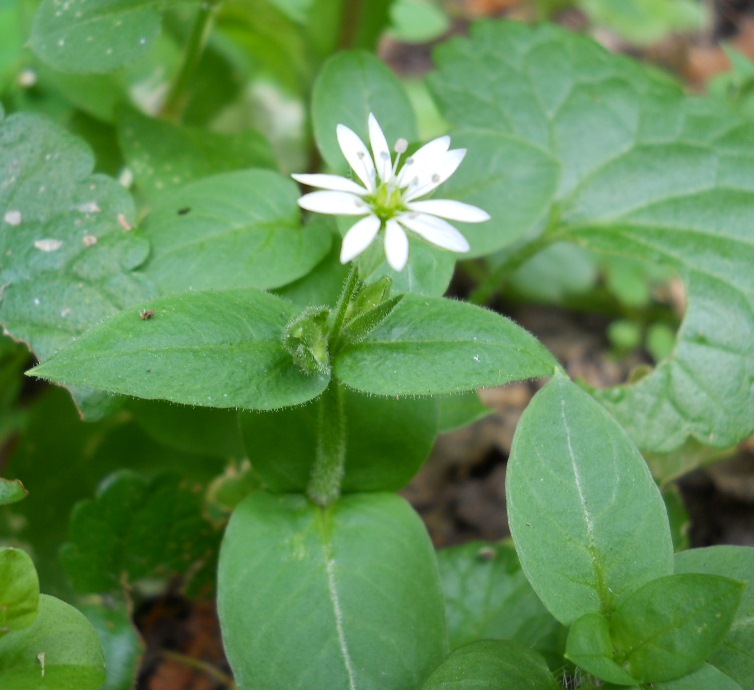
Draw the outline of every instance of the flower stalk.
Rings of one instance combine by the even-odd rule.
[[[317,443],[314,462],[306,494],[312,502],[322,507],[330,506],[339,498],[345,469],[347,432],[343,401],[343,391],[341,385],[334,379],[318,400]]]

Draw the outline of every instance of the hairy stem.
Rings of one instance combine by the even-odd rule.
[[[335,502],[340,495],[346,456],[346,421],[343,406],[343,392],[341,387],[336,381],[332,381],[318,401],[318,431],[315,458],[307,491],[310,500],[319,506],[326,507]]]

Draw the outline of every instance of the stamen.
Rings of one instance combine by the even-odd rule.
[[[403,138],[399,138],[396,142],[394,147],[394,151],[398,154],[403,154],[407,150],[408,144],[407,140]]]

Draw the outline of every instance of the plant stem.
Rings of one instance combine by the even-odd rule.
[[[233,678],[221,671],[211,664],[189,656],[169,650],[163,649],[161,652],[164,657],[200,671],[204,673],[225,685],[231,690],[238,690]]]
[[[339,383],[333,380],[318,400],[318,432],[315,458],[307,490],[310,500],[322,507],[327,507],[336,501],[340,495],[346,456],[346,421],[343,406],[343,392]]]
[[[347,277],[335,308],[332,314],[331,321],[329,325],[328,343],[331,353],[333,347],[338,341],[350,306],[359,285],[359,278],[358,269],[353,265]]]
[[[172,85],[160,113],[169,120],[180,121],[183,110],[186,104],[187,91],[203,53],[221,0],[201,0],[188,41],[182,65]]]

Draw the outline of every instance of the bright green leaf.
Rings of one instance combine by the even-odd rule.
[[[523,570],[540,598],[557,619],[567,625],[589,612],[610,616],[619,599],[643,584],[672,571],[672,542],[663,501],[643,458],[620,426],[593,398],[565,378],[557,377],[534,397],[518,424],[508,465],[507,498],[509,522]]]
[[[445,601],[449,635],[452,650],[482,639],[501,639],[514,640],[527,645],[557,665],[562,663],[561,627],[545,608],[524,576],[514,549],[510,544],[487,544],[480,542],[472,542],[461,546],[441,549],[437,555]]]
[[[747,582],[742,599],[731,626],[722,644],[710,657],[710,662],[740,684],[746,690],[752,690],[754,686],[754,647],[751,642],[754,638],[754,548],[722,545],[707,548],[688,550],[675,555],[675,573],[700,573],[713,574]]]
[[[358,392],[345,390],[343,403],[346,423],[346,460],[342,488],[344,492],[399,490],[409,481],[429,455],[437,433],[437,412],[434,400],[368,396]],[[277,491],[304,491],[308,485],[317,447],[318,401],[307,405],[271,412],[251,412],[241,415],[241,426],[254,467],[270,490]]]
[[[102,73],[114,71],[140,58],[148,52],[160,33],[161,16],[152,0],[99,0],[95,3],[84,0],[72,0],[62,3],[57,0],[45,0],[38,10],[32,30],[31,45],[37,54],[46,62],[60,71],[87,73]]]
[[[298,494],[274,495],[256,491],[236,508],[224,537],[219,566],[218,605],[226,652],[239,689],[289,690],[296,687],[318,690],[345,687],[380,690],[387,688],[415,688],[444,657],[447,647],[442,599],[433,550],[423,525],[408,504],[395,495],[379,493],[359,494],[344,497],[328,509],[318,508]]]
[[[514,688],[518,690],[556,690],[558,686],[543,659],[522,644],[513,641],[485,640],[466,645],[454,651],[433,672],[421,686],[421,690],[499,690],[503,688]]]
[[[614,660],[615,650],[611,639],[609,621],[598,613],[591,613],[579,618],[571,625],[568,636],[565,655],[582,669],[602,680],[619,685],[637,686],[639,682]]]
[[[37,616],[39,601],[39,583],[35,567],[31,559],[24,551],[14,548],[2,547],[0,551],[0,639],[9,633],[27,628],[32,625]]]
[[[328,60],[323,67],[315,84],[312,99],[312,115],[315,139],[324,159],[331,168],[340,171],[345,171],[347,164],[336,139],[336,128],[338,124],[346,125],[368,143],[367,121],[370,113],[375,114],[391,147],[400,137],[413,142],[417,137],[417,123],[411,104],[397,77],[375,56],[365,52],[339,52]]]
[[[122,313],[87,333],[49,362],[31,371],[36,376],[153,399],[165,399],[179,403],[222,408],[270,409],[302,403],[319,395],[327,386],[326,376],[306,376],[293,366],[291,358],[282,345],[282,331],[295,313],[292,305],[272,295],[254,289],[183,294],[161,298]]]
[[[23,485],[20,480],[9,480],[0,478],[0,505],[4,505],[17,502],[25,498],[28,492]]]
[[[125,581],[132,583],[146,577],[168,577],[174,573],[187,573],[197,564],[210,558],[214,547],[213,530],[202,514],[201,494],[195,487],[183,482],[176,475],[163,475],[149,480],[127,469],[107,477],[98,490],[96,498],[79,503],[73,511],[70,528],[70,540],[61,548],[61,561],[75,589],[82,593],[119,592]]]
[[[447,299],[407,295],[389,317],[363,341],[346,347],[335,359],[335,375],[347,385],[363,392],[381,395],[417,395],[457,393],[483,386],[499,385],[511,381],[553,375],[558,365],[546,349],[528,333],[504,317],[476,306]]]
[[[0,639],[0,686],[12,690],[100,690],[105,679],[105,666],[103,653],[96,631],[82,614],[70,605],[48,595],[40,595],[38,616],[30,627],[6,636]]]
[[[326,255],[331,243],[331,232],[323,225],[301,226],[297,187],[292,181],[270,171],[250,170],[217,175],[191,183],[170,194],[162,196],[142,226],[152,245],[152,252],[144,270],[164,292],[250,287],[262,289],[276,288],[304,276]]]
[[[627,596],[620,603],[610,623],[612,639],[626,669],[635,677],[645,682],[659,682],[678,678],[699,668],[725,638],[740,602],[744,584],[726,577],[703,574],[678,574],[652,580]]]
[[[715,667],[709,664],[704,664],[697,670],[680,678],[670,681],[652,684],[652,690],[744,690],[752,685],[742,686],[730,677]]]
[[[175,189],[195,180],[219,173],[250,168],[275,168],[275,161],[269,144],[260,133],[250,129],[238,134],[228,135],[197,128],[179,126],[143,115],[133,110],[122,110],[117,120],[118,138],[127,162],[133,174],[138,189],[152,202],[161,201],[165,191]]]
[[[457,129],[453,137],[500,138],[537,149],[557,163],[558,178],[548,201],[545,192],[530,202],[543,204],[526,227],[527,241],[540,238],[544,244],[567,240],[601,251],[629,256],[674,270],[682,276],[688,289],[688,308],[673,355],[640,381],[598,395],[626,428],[642,450],[667,453],[681,446],[689,437],[716,448],[730,447],[754,431],[754,317],[754,248],[752,244],[754,173],[750,161],[754,153],[749,124],[720,104],[685,95],[676,85],[626,58],[612,55],[590,40],[552,26],[530,28],[521,23],[476,24],[470,38],[452,39],[435,53],[440,70],[429,79],[442,113]],[[470,201],[491,211],[494,220],[476,229],[489,240],[497,232],[504,243],[517,236],[506,227],[505,209],[497,209],[495,200],[506,192],[505,180],[469,197]],[[463,165],[448,187],[464,176]],[[518,172],[515,160],[509,170]]]

